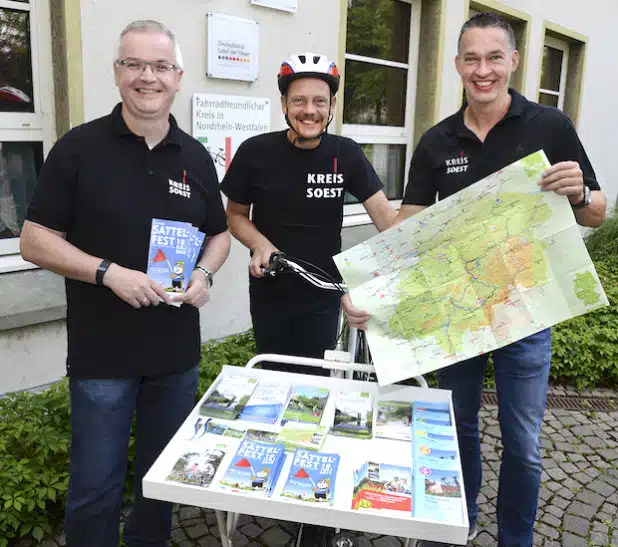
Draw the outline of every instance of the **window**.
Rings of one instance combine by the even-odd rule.
[[[400,200],[403,196],[407,162],[412,152],[410,138],[413,133],[414,105],[418,49],[420,2],[416,0],[347,0],[348,7],[347,16],[343,118],[342,133],[360,143],[364,151],[384,184],[387,197],[392,200]],[[353,196],[346,196],[346,213],[365,212],[360,205],[354,204]]]
[[[544,45],[541,72],[541,82],[539,92],[538,102],[545,105],[555,107],[563,110],[564,106],[565,92],[569,52],[569,45],[565,42],[549,36],[546,36]]]
[[[0,256],[18,253],[18,237],[21,231],[26,211],[43,159],[46,146],[50,145],[53,127],[50,114],[52,104],[49,26],[41,25],[41,19],[44,15],[49,18],[49,5],[47,0],[0,0]],[[42,61],[40,53],[43,49],[41,43],[46,45],[46,57]]]

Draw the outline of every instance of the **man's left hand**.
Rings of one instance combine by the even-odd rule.
[[[209,298],[209,280],[198,270],[194,270],[188,285],[187,291],[183,294],[174,296],[174,302],[181,302],[184,304],[188,304],[198,308],[206,304]]]
[[[545,171],[539,184],[543,191],[553,191],[558,194],[567,196],[571,204],[581,203],[584,198],[584,186],[583,173],[578,163],[573,161],[558,162]]]

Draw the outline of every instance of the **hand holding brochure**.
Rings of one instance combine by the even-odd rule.
[[[151,226],[150,245],[148,257],[147,275],[160,284],[166,292],[175,293],[181,293],[185,292],[200,253],[205,235],[189,223],[153,218]]]

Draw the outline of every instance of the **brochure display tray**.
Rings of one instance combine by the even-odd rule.
[[[251,368],[255,363],[266,360],[310,365],[343,371],[348,368],[366,370],[367,366],[320,360],[268,355],[253,358],[245,368],[225,366],[218,377],[194,408],[143,479],[144,497],[181,504],[213,509],[216,513],[223,547],[232,547],[231,538],[240,513],[262,517],[357,531],[464,545],[467,541],[468,523],[463,484],[461,484],[461,517],[450,521],[417,518],[407,511],[353,510],[352,506],[354,471],[364,463],[370,461],[413,467],[413,451],[412,442],[382,438],[362,439],[328,435],[320,451],[340,454],[333,504],[313,504],[291,500],[280,495],[292,464],[292,454],[288,453],[272,496],[262,498],[221,490],[217,487],[241,441],[241,438],[223,437],[208,433],[195,440],[195,427],[201,405],[224,375],[245,376],[257,379],[328,388],[330,393],[322,418],[321,425],[332,426],[337,395],[341,391],[371,392],[375,401],[383,398],[408,402],[448,403],[453,425],[454,419],[450,391],[418,387],[394,385],[382,386],[374,382],[264,370]],[[174,465],[190,446],[194,449],[202,445],[204,449],[223,442],[228,448],[210,486],[206,488],[167,480]],[[217,423],[223,423],[235,428],[258,429],[275,432],[280,430],[280,424],[263,424],[252,421],[215,419]],[[459,452],[457,448],[457,470],[461,478]]]

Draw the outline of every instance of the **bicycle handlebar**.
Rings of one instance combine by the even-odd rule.
[[[305,268],[289,258],[283,252],[273,252],[270,257],[268,267],[262,267],[263,274],[273,277],[281,273],[288,271],[295,273],[318,288],[338,291],[342,293],[346,293],[346,286],[342,283],[325,281],[320,278],[325,276],[320,276],[314,273],[309,272]],[[311,265],[309,262],[307,265]]]

